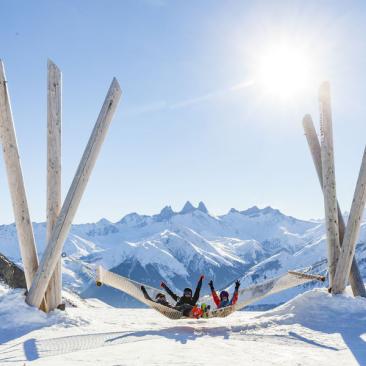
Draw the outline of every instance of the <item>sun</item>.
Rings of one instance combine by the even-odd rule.
[[[311,65],[308,53],[304,48],[284,43],[275,44],[267,48],[260,53],[259,61],[257,65],[257,83],[260,84],[264,91],[273,95],[281,99],[286,99],[299,94],[306,90],[312,77],[311,72]]]

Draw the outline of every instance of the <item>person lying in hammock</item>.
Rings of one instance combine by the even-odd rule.
[[[209,284],[211,291],[211,293],[213,300],[218,308],[222,308],[228,306],[235,305],[238,299],[238,291],[240,286],[240,282],[238,279],[235,283],[235,289],[232,297],[230,301],[229,298],[229,293],[225,290],[220,292],[220,298],[217,294],[217,293],[214,288],[213,282],[212,280],[207,284]]]
[[[159,293],[155,296],[155,300],[152,299],[149,295],[145,287],[146,286],[141,285],[141,289],[143,293],[145,298],[150,301],[155,302],[162,305],[172,308],[174,307],[166,300],[166,298],[165,294],[161,293]]]
[[[171,296],[176,303],[174,308],[182,312],[184,316],[190,316],[191,311],[194,307],[199,299],[200,293],[201,288],[204,277],[205,276],[201,275],[196,287],[193,297],[191,288],[185,288],[181,297],[177,296],[163,281],[160,286]]]

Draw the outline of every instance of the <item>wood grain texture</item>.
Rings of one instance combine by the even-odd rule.
[[[332,293],[337,294],[343,292],[347,284],[352,262],[354,256],[356,244],[359,234],[361,222],[365,206],[366,198],[366,149],[365,149],[357,182],[349,217],[339,258],[336,270],[333,287],[332,288]]]
[[[62,77],[59,68],[50,60],[48,60],[47,97],[47,205],[46,209],[47,215],[47,229],[46,238],[47,244],[50,239],[56,220],[60,212],[61,204],[61,135],[62,113]],[[49,311],[54,310],[62,301],[61,293],[62,285],[61,257],[57,262],[55,270],[50,280],[45,296]]]
[[[320,144],[312,119],[310,115],[305,115],[303,119],[303,125],[304,131],[316,170],[321,187],[323,190],[323,179],[321,157],[321,149]],[[357,262],[355,257],[353,257],[349,279],[354,296],[359,296],[366,297],[366,292],[365,288],[359,269]],[[338,216],[339,232],[339,240],[340,246],[342,246],[345,230],[345,225],[341,210],[338,201],[337,203]]]
[[[330,87],[328,82],[324,82],[320,87],[319,92],[320,121],[321,133],[321,155],[322,165],[323,187],[325,214],[325,221],[327,241],[328,251],[329,285],[332,289],[338,259],[340,243],[339,239],[338,214],[336,191],[335,168],[334,161],[333,134],[330,98]]]
[[[19,243],[21,256],[24,268],[27,288],[29,289],[38,267],[38,261],[36,247],[32,225],[29,212],[24,182],[18,148],[9,95],[3,62],[0,59],[0,136],[9,187]]]
[[[121,91],[118,81],[114,78],[110,87],[97,120],[77,170],[72,183],[55,224],[51,237],[27,296],[26,300],[28,304],[38,307],[41,302],[53,272],[60,257],[64,242],[69,232],[72,222],[96,161],[97,157],[111,121],[120,99]]]

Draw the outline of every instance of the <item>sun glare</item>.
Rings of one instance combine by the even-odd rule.
[[[309,59],[305,49],[285,44],[281,44],[277,45],[273,45],[261,53],[258,68],[257,82],[263,87],[264,91],[282,99],[288,99],[293,96],[302,92],[309,86],[309,81],[311,78],[311,73]]]

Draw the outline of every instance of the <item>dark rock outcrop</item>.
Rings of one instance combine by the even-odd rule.
[[[22,288],[26,289],[26,282],[25,278],[24,271],[14,263],[0,253],[0,280],[12,288]]]

